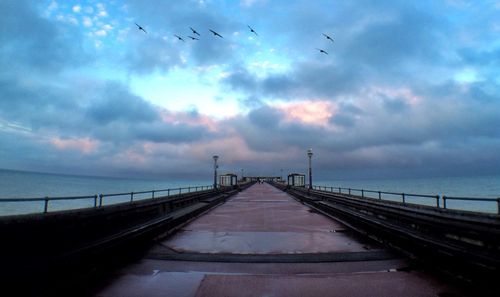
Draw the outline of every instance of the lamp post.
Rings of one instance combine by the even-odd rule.
[[[311,159],[313,155],[312,149],[310,148],[309,150],[308,148],[307,155],[309,159],[309,189],[312,189],[312,174],[311,163]]]
[[[215,155],[213,156],[214,164],[214,181],[213,188],[216,189],[217,187],[217,167],[218,169],[217,161],[219,157],[220,156]]]
[[[283,169],[280,169],[280,182],[284,181],[283,180]]]
[[[244,179],[244,172],[243,174],[244,170],[242,167],[241,172],[241,180],[243,183]]]

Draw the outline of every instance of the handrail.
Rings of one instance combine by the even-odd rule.
[[[471,201],[477,201],[496,202],[497,204],[497,214],[500,214],[500,197],[496,198],[473,197],[460,197],[446,196],[444,195],[442,196],[443,200],[443,208],[446,209],[447,207],[446,201],[448,200],[452,200]]]
[[[378,194],[378,200],[385,200],[382,195],[391,195],[400,196],[403,204],[407,203],[407,197],[425,198],[436,199],[436,207],[439,208],[447,209],[446,201],[449,200],[475,201],[496,202],[497,204],[497,214],[500,214],[500,197],[496,198],[465,197],[459,197],[440,195],[429,195],[409,193],[403,193],[383,191],[368,190],[364,189],[351,188],[339,187],[317,186],[311,187],[316,190],[329,192],[353,196],[353,192],[359,193],[362,198],[368,197],[373,198],[375,197],[365,196],[365,192],[366,193]],[[441,198],[443,202],[441,207],[440,203]]]
[[[213,189],[213,185],[206,186],[194,186],[174,188],[152,190],[148,191],[126,192],[118,193],[100,194],[80,196],[70,196],[48,197],[50,196],[35,198],[0,198],[0,203],[15,202],[44,202],[44,208],[43,213],[49,213],[49,201],[73,200],[94,199],[94,208],[101,207],[103,206],[103,198],[107,197],[126,196],[130,196],[130,202],[134,202],[134,195],[146,194],[151,193],[151,197],[148,199],[155,199],[155,194],[158,193],[167,192],[167,197],[171,196],[174,192],[177,196],[178,195],[182,194],[184,189],[188,191],[184,193],[188,193],[195,192]]]

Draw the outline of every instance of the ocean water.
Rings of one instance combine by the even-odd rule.
[[[206,180],[149,180],[101,177],[78,176],[63,175],[6,170],[0,169],[0,199],[11,198],[28,198],[55,197],[88,196],[99,194],[126,193],[193,186],[206,186],[211,185],[212,179],[208,176]],[[20,214],[42,212],[45,203],[43,202],[0,202],[0,215]],[[52,201],[49,204],[49,211],[90,207],[94,206],[94,199],[85,199],[81,200],[74,200]],[[129,201],[131,195],[125,195],[113,197],[105,197],[103,201],[105,205]],[[134,199],[142,199],[151,198],[151,193],[134,195]]]
[[[500,197],[500,176],[478,176],[474,177],[446,177],[424,178],[402,179],[381,179],[359,180],[325,180],[313,182],[314,185],[370,190],[411,194],[432,195],[442,195],[454,197],[483,198],[496,198]],[[447,208],[493,213],[497,213],[497,202],[446,200]],[[406,201],[411,203],[435,206],[437,200],[428,198],[417,198],[407,197]],[[397,201],[401,201],[401,195],[384,195],[382,199]],[[365,194],[377,199],[378,194]],[[357,191],[352,194],[359,194]],[[443,204],[440,200],[441,208]]]
[[[124,193],[193,186],[210,186],[213,178],[209,177],[205,180],[150,180],[62,175],[16,171],[0,170],[0,198],[29,198],[83,196],[101,194]],[[432,178],[361,180],[314,180],[312,184],[321,186],[351,188],[412,194],[435,195],[442,195],[458,197],[474,197],[495,198],[500,197],[500,176],[480,176],[476,177],[444,177]],[[0,206],[0,215],[43,212],[44,202],[2,202]],[[447,208],[496,213],[497,209],[497,202],[461,201],[447,200]],[[90,207],[94,206],[94,199],[83,199],[85,200],[59,201],[50,201],[49,206],[49,211]],[[129,201],[130,195],[125,195],[114,197],[105,197],[103,205],[106,205]],[[407,202],[412,203],[435,206],[435,199],[407,197]],[[389,200],[401,201],[401,196],[395,195],[386,195],[382,198]],[[150,198],[151,193],[142,195],[134,195],[134,199],[143,199]],[[371,194],[374,198],[378,194]]]

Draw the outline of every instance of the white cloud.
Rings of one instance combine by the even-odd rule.
[[[84,8],[84,12],[88,14],[92,14],[94,11],[93,7],[89,6],[87,6]]]
[[[241,0],[240,3],[242,6],[246,7],[250,7],[254,5],[255,4],[259,3],[263,3],[266,1],[264,0]]]
[[[85,27],[91,27],[93,25],[92,21],[89,17],[85,16],[83,18],[83,23]]]
[[[81,7],[80,5],[76,5],[72,7],[73,12],[78,13],[81,11]]]
[[[111,31],[113,28],[112,26],[108,24],[104,24],[102,27],[103,30],[107,31]]]
[[[106,36],[107,34],[108,33],[104,30],[97,30],[99,31],[95,31],[95,35],[100,36]]]
[[[75,17],[71,16],[68,16],[66,19],[67,22],[72,24],[74,25],[78,25],[78,21]]]
[[[58,5],[56,1],[52,1],[47,8],[48,11],[52,11],[57,9],[58,7]]]
[[[104,17],[108,16],[108,14],[105,8],[104,4],[100,3],[96,4],[96,6],[98,11],[97,15],[100,17]]]

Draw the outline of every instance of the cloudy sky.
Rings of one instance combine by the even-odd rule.
[[[314,149],[313,163],[317,178],[413,177],[500,174],[500,1],[489,0],[369,1],[318,0],[290,1],[260,0],[224,1],[208,0],[48,1],[0,0],[0,41],[0,168],[76,174],[146,177],[211,178],[212,154],[220,155],[220,169],[225,172],[266,175],[307,171],[306,149]],[[223,38],[215,37],[208,29],[216,30]],[[190,26],[201,35],[193,35]],[[258,34],[250,33],[249,24]],[[148,32],[139,31],[135,23]]]

